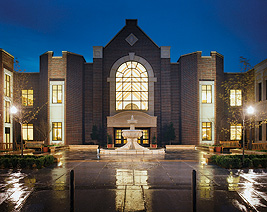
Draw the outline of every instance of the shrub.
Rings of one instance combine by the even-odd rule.
[[[27,159],[26,157],[26,162],[28,167],[31,168],[32,168],[35,163],[36,159],[29,157]]]
[[[27,164],[26,158],[22,157],[24,158],[19,158],[18,160],[18,164],[20,168],[26,168]]]
[[[18,162],[18,158],[16,157],[12,157],[14,158],[10,158],[10,162],[11,162],[13,168],[17,168]]]
[[[210,162],[212,163],[216,163],[216,161],[217,155],[212,155],[210,158]]]
[[[245,158],[244,161],[244,165],[242,165],[246,168],[249,168],[253,166],[252,160],[248,158]]]
[[[38,169],[42,168],[44,164],[45,159],[43,158],[45,157],[41,157],[37,159],[36,160],[36,165]]]

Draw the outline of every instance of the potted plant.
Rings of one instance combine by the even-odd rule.
[[[108,134],[107,137],[107,148],[113,148],[112,140],[112,136]]]
[[[157,143],[155,134],[152,139],[152,142],[151,147],[153,148],[157,148]]]
[[[43,152],[48,152],[49,150],[49,149],[48,145],[44,145],[43,150]]]
[[[222,148],[223,147],[219,144],[215,145],[213,145],[215,148],[216,153],[217,152],[221,152]]]

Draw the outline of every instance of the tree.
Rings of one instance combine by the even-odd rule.
[[[19,123],[20,127],[21,135],[20,143],[21,141],[21,156],[23,156],[23,129],[22,131],[23,124],[27,124],[31,122],[32,120],[36,119],[38,114],[42,108],[46,105],[46,103],[39,107],[40,106],[36,107],[34,105],[35,98],[33,98],[34,93],[26,93],[26,94],[25,98],[22,94],[23,90],[29,92],[27,91],[32,90],[32,86],[29,85],[29,79],[28,81],[29,75],[31,73],[25,73],[25,69],[23,72],[20,68],[18,60],[15,60],[14,74],[13,87],[13,105],[11,108],[11,112],[13,115],[14,120]]]
[[[225,93],[221,93],[219,96],[223,101],[226,112],[226,116],[223,117],[224,123],[227,123],[228,125],[221,126],[220,132],[226,133],[224,132],[230,133],[230,126],[233,125],[241,124],[245,118],[246,108],[254,103],[254,81],[255,77],[254,72],[249,63],[249,60],[243,57],[240,57],[240,64],[241,68],[239,73],[233,73],[225,75],[225,80],[222,84],[222,87]],[[236,91],[241,92],[238,98],[237,96]],[[236,104],[235,100],[240,101]]]
[[[171,121],[169,124],[165,124],[163,127],[163,141],[165,144],[168,143],[171,145],[171,141],[174,140],[175,140],[176,136],[175,134],[175,130],[173,126],[173,124]]]

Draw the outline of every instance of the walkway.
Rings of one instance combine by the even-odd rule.
[[[123,156],[104,156],[98,157],[94,152],[74,150],[61,151],[63,156],[60,163],[51,167],[38,170],[25,170],[21,171],[0,170],[0,182],[1,186],[0,201],[0,211],[53,211],[69,211],[69,172],[73,169],[75,173],[75,211],[165,211],[192,211],[191,188],[191,175],[194,168],[197,172],[197,211],[267,211],[267,170],[247,170],[243,171],[237,170],[230,171],[213,165],[206,165],[202,159],[203,152],[195,150],[180,150],[174,153],[156,157],[148,156],[133,156],[129,157]]]

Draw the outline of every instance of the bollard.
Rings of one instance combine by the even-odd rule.
[[[75,187],[74,174],[74,170],[71,170],[70,173],[70,211],[73,212],[74,210],[74,193]]]
[[[192,172],[192,200],[193,208],[193,212],[196,212],[196,203],[197,205],[196,196],[196,172],[194,169]]]

